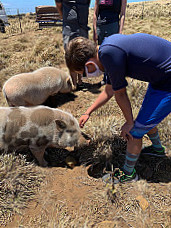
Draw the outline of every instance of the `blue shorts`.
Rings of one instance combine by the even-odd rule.
[[[137,138],[141,138],[153,128],[161,122],[171,111],[171,92],[164,91],[160,90],[156,90],[151,87],[151,85],[149,85],[148,89],[143,102],[142,106],[136,119],[134,123],[134,127],[132,128],[130,132],[133,137],[139,139]]]

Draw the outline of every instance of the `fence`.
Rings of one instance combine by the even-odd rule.
[[[138,18],[143,20],[144,18],[155,17],[171,17],[171,1],[165,0],[167,1],[155,2],[147,2],[135,3],[131,3],[127,5],[126,16],[126,18]],[[9,34],[13,34],[25,32],[29,30],[30,31],[34,29],[38,29],[39,25],[34,21],[36,20],[35,9],[20,9],[20,10],[12,8],[6,8],[6,12],[9,18],[10,26],[6,27],[6,33]],[[89,19],[90,27],[92,27],[92,25],[93,9],[90,9],[90,14]],[[30,13],[26,13],[25,15],[25,12],[32,12]]]
[[[18,15],[18,11],[20,15],[21,14],[25,14],[29,12],[30,13],[35,13],[35,9],[33,8],[19,8],[21,9],[15,8],[5,8],[6,12],[7,15],[10,16]]]

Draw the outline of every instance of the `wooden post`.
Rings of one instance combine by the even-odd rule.
[[[17,12],[19,20],[20,28],[22,34],[22,30],[21,21],[20,19],[21,19],[19,12],[19,9],[17,9]]]
[[[142,14],[141,19],[143,19],[143,18],[144,14],[143,16],[144,10],[144,2],[142,2]]]

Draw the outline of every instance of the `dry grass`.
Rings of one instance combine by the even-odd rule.
[[[15,153],[9,154],[3,154],[3,152],[0,156],[0,224],[5,224],[14,213],[20,213],[21,209],[26,207],[29,200],[33,199],[37,189],[42,181],[43,177],[41,173],[31,162],[27,162],[24,156],[20,154],[18,157]]]
[[[106,220],[114,222],[112,227],[170,227],[171,208],[170,201],[171,161],[169,157],[162,159],[140,157],[136,167],[138,173],[143,180],[133,184],[117,186],[116,193],[113,199],[113,205],[106,194],[106,188],[104,188],[99,178],[102,174],[106,159],[110,160],[117,167],[122,165],[125,154],[126,143],[118,136],[120,131],[120,126],[124,123],[124,119],[114,99],[111,99],[105,106],[94,112],[84,129],[85,133],[91,136],[93,140],[92,145],[74,151],[73,155],[80,165],[91,165],[87,172],[92,179],[80,180],[80,183],[92,186],[92,190],[87,201],[75,212],[69,207],[64,199],[60,203],[56,198],[54,201],[50,200],[55,194],[50,191],[44,198],[40,214],[29,220],[27,225],[21,220],[17,227],[76,227],[101,227],[101,222]],[[35,22],[34,16],[22,17],[21,23],[22,29],[22,34],[21,32],[18,18],[11,18],[6,34],[0,34],[1,43],[0,50],[0,84],[1,88],[6,79],[17,73],[32,71],[43,66],[55,66],[65,68],[64,61],[64,52],[62,42],[61,28],[51,28],[38,30],[38,26]],[[39,187],[44,170],[34,165],[21,154],[15,152],[12,154],[5,154],[1,153],[0,158],[0,221],[5,224],[11,216],[19,211],[26,206],[28,202],[33,196]],[[124,33],[127,34],[138,32],[144,32],[160,36],[171,41],[171,28],[170,19],[171,5],[170,1],[163,1],[159,2],[149,2],[133,4],[128,5]],[[97,87],[92,88],[95,81],[91,80],[85,80],[91,88],[87,91],[82,91],[62,97],[58,96],[59,106],[62,109],[69,110],[78,119],[83,112],[89,107],[97,96],[100,91]],[[148,84],[130,80],[129,82],[128,93],[132,104],[134,117],[136,116],[141,104]],[[159,126],[162,142],[167,148],[168,155],[171,155],[171,134],[170,130],[171,118],[167,117]],[[66,150],[49,150],[49,158],[52,166],[65,166],[64,160],[68,153]],[[136,199],[138,195],[142,196],[148,201],[149,205],[147,210],[143,211]],[[7,106],[1,93],[0,106]],[[89,24],[92,28],[92,9],[90,13]],[[38,198],[41,204],[42,198],[40,190]],[[148,138],[145,138],[145,144],[149,144]],[[90,32],[90,40],[92,37],[92,30]],[[48,210],[50,204],[51,211]],[[143,20],[142,17],[142,8],[143,10]]]

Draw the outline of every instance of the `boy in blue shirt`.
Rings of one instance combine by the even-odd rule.
[[[139,34],[126,35],[116,34],[106,38],[99,48],[91,41],[82,37],[74,39],[68,45],[65,56],[67,65],[69,69],[81,73],[85,70],[88,77],[99,76],[104,72],[106,72],[108,76],[107,83],[105,89],[94,102],[80,118],[80,127],[83,127],[89,118],[91,113],[103,105],[114,95],[117,103],[121,109],[126,120],[125,124],[121,127],[123,138],[127,140],[127,147],[125,163],[123,167],[115,174],[118,178],[118,182],[136,181],[138,177],[134,168],[140,154],[142,147],[142,138],[147,133],[151,141],[152,145],[144,150],[142,153],[157,156],[165,156],[165,149],[161,144],[156,126],[171,112],[171,43],[168,41],[152,35],[139,33]],[[149,86],[139,113],[135,121],[133,119],[131,105],[126,90],[127,83],[126,76],[142,81],[149,82]]]

